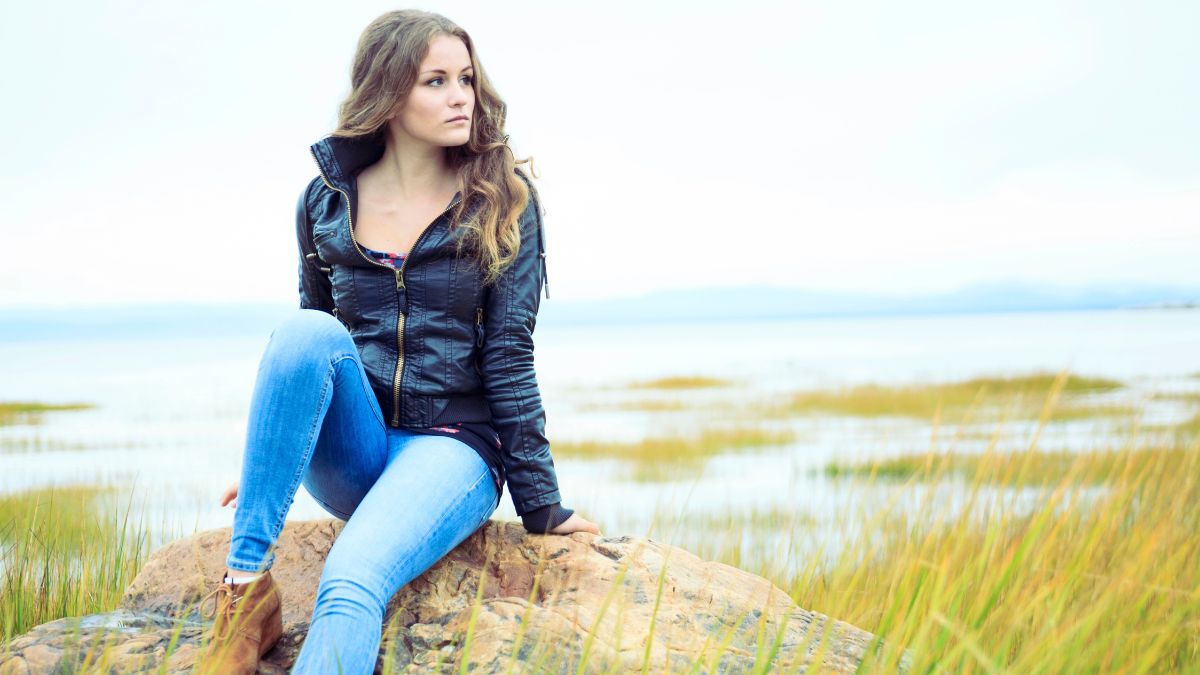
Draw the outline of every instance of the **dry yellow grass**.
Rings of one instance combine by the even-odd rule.
[[[1045,485],[1058,482],[1069,476],[1079,486],[1110,483],[1118,478],[1117,471],[1126,459],[1122,453],[1111,450],[1065,451],[1017,452],[974,454],[938,453],[910,454],[854,464],[831,462],[824,467],[823,474],[830,477],[876,477],[882,479],[908,480],[914,478],[929,480],[928,474],[953,475],[971,481],[977,480],[1002,485]],[[1188,451],[1180,447],[1158,447],[1139,450],[1137,456],[1139,462],[1161,461],[1174,466],[1184,466]]]
[[[676,412],[692,409],[682,401],[675,399],[637,399],[608,402],[590,401],[578,405],[578,409],[584,412],[601,411],[652,412]]]
[[[918,672],[993,673],[1128,672],[1197,673],[1200,662],[1200,497],[1200,445],[1187,448],[1115,449],[1109,452],[1080,453],[1070,462],[1035,451],[980,458],[972,464],[964,511],[947,519],[930,497],[913,513],[899,508],[843,516],[862,529],[861,545],[845,552],[830,566],[818,565],[785,581],[800,605],[841,618],[881,635],[886,645],[880,657],[864,665],[864,672],[892,672],[900,644],[914,649]],[[1011,503],[987,504],[982,487],[1000,485],[1018,486],[1044,482],[1050,488],[1030,512],[1021,512]],[[961,468],[955,458],[936,458],[908,476],[911,485],[934,484]],[[1085,501],[1076,487],[1101,480],[1107,488],[1095,501]]]
[[[730,428],[708,428],[693,436],[677,435],[651,437],[633,442],[589,441],[573,441],[552,443],[552,450],[555,456],[595,459],[616,459],[628,462],[630,470],[626,477],[639,482],[677,480],[694,476],[703,466],[704,460],[721,453],[754,450],[795,441],[795,433],[787,429],[770,429],[754,426]]]
[[[567,441],[554,443],[552,447],[556,456],[596,459],[619,459],[637,461],[665,461],[692,458],[707,458],[719,453],[737,450],[751,449],[790,442],[795,439],[795,433],[785,429],[775,430],[758,427],[739,427],[727,429],[705,429],[695,436],[678,435],[651,437],[633,442],[585,441]]]
[[[840,389],[797,392],[781,404],[764,406],[763,412],[771,416],[792,415],[815,412],[868,417],[881,416],[901,416],[930,420],[940,414],[943,419],[955,419],[971,410],[978,416],[986,411],[1018,418],[1038,412],[1050,391],[1056,375],[1051,373],[1036,373],[1009,377],[980,377],[951,383],[890,386],[875,384],[866,384]],[[1091,417],[1133,414],[1136,410],[1130,406],[1081,402],[1068,399],[1052,411],[1052,419],[1064,420]],[[1115,380],[1068,375],[1061,393],[1071,397],[1119,390],[1123,385]]]
[[[630,383],[627,388],[634,389],[654,389],[669,390],[715,388],[732,386],[733,382],[729,380],[702,376],[674,376]]]
[[[0,402],[0,426],[21,423],[36,423],[40,421],[43,413],[54,411],[63,411],[87,409],[93,407],[90,403],[49,404],[31,401],[11,401],[9,402]]]

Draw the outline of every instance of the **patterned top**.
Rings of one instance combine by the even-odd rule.
[[[363,251],[370,257],[381,263],[393,268],[399,267],[406,255],[402,253],[398,253],[379,251],[363,246],[362,247]]]

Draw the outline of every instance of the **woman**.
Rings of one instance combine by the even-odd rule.
[[[241,478],[221,499],[237,507],[225,578],[211,592],[216,615],[211,640],[201,659],[202,672],[251,673],[282,632],[280,598],[270,574],[276,539],[300,482],[327,511],[347,521],[325,561],[308,635],[292,672],[370,673],[376,664],[385,606],[394,594],[489,520],[506,484],[527,531],[545,533],[599,532],[598,526],[561,505],[533,363],[532,333],[546,276],[541,213],[535,191],[506,145],[505,107],[482,70],[467,32],[438,14],[408,10],[386,13],[363,31],[352,67],[352,90],[341,106],[337,130],[311,147],[320,172],[300,197],[297,212],[301,310],[275,328],[261,361],[252,401]]]

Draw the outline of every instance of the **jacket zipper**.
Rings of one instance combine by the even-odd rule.
[[[350,201],[350,197],[347,192],[333,186],[327,178],[314,150],[310,147],[310,152],[318,168],[319,173],[326,186],[342,195],[345,199],[350,235],[353,244],[364,260],[372,264],[385,269],[391,269],[390,267],[378,262],[367,256],[358,243],[355,236]]]
[[[393,382],[393,408],[392,427],[398,427],[401,407],[400,396],[405,358],[405,353],[403,337],[406,320],[406,315],[402,308],[398,311],[397,330],[398,359]],[[439,219],[459,201],[457,195],[448,207],[423,229],[408,252],[403,258],[399,267],[395,269],[397,293],[405,289],[403,274],[405,268],[411,258],[430,229],[431,225]]]
[[[408,261],[426,235],[432,223],[424,228],[408,253],[403,258],[400,267],[394,268],[374,260],[365,254],[355,236],[349,194],[333,186],[329,181],[314,150],[310,146],[310,151],[322,179],[326,186],[342,195],[345,199],[351,240],[362,257],[370,263],[379,267],[394,271],[397,293],[405,288],[403,272]],[[398,356],[393,378],[393,413],[391,423],[393,427],[399,427],[400,409],[400,394],[405,357],[404,342],[405,315],[403,308],[399,308],[397,323],[397,342]],[[440,218],[459,202],[457,194],[450,204],[433,222]]]

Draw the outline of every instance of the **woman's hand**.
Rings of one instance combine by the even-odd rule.
[[[225,507],[228,503],[232,508],[236,509],[237,505],[236,498],[238,494],[239,481],[235,481],[221,496],[220,505]]]
[[[573,513],[568,519],[558,526],[550,530],[549,533],[566,535],[575,532],[589,532],[593,534],[599,535],[600,531],[598,525],[582,517],[577,513]]]

